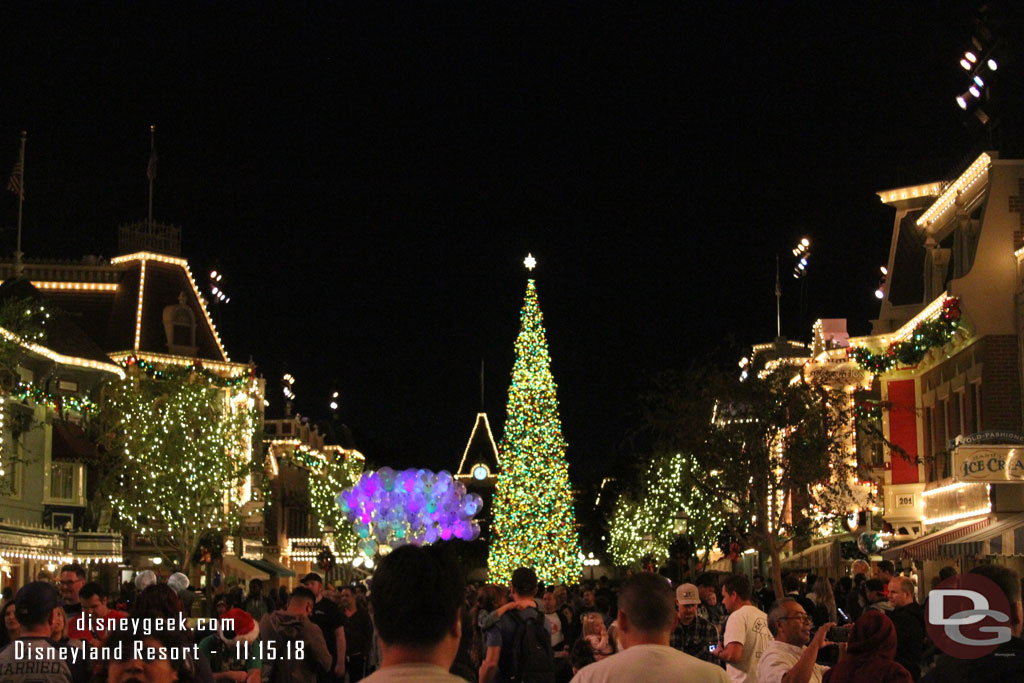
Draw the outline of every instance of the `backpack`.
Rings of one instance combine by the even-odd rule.
[[[512,610],[510,614],[516,623],[516,630],[514,634],[512,656],[513,665],[509,680],[515,683],[555,683],[555,666],[550,637],[545,628],[544,617],[535,611],[534,616],[523,616],[516,610]]]

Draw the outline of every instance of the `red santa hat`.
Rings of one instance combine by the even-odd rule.
[[[220,618],[218,629],[218,635],[227,645],[232,646],[240,642],[254,642],[259,635],[259,626],[248,612],[238,608],[233,608],[226,611]],[[234,628],[225,630],[224,626],[228,624],[228,620],[232,620]]]

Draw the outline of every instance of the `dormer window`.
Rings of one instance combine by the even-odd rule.
[[[169,353],[177,355],[193,356],[197,353],[196,336],[196,319],[192,308],[186,304],[186,296],[184,292],[179,294],[178,304],[165,307],[163,313],[163,320]]]

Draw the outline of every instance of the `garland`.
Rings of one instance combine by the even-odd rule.
[[[30,399],[37,404],[46,406],[58,412],[62,412],[66,409],[71,409],[83,415],[97,408],[96,404],[86,396],[79,396],[59,394],[55,395],[30,384],[20,383],[11,391],[11,396],[22,401]]]
[[[120,364],[126,368],[135,367],[142,371],[150,378],[163,379],[172,379],[193,374],[197,374],[216,386],[223,388],[243,386],[250,380],[251,376],[242,375],[231,378],[224,378],[203,367],[201,359],[196,359],[190,366],[177,366],[169,365],[158,368],[153,364],[131,355]]]
[[[874,353],[864,347],[850,348],[847,355],[861,367],[877,376],[893,369],[898,365],[910,366],[918,364],[932,348],[943,346],[950,341],[958,328],[961,315],[958,297],[949,297],[943,301],[941,313],[936,319],[923,321],[916,326],[908,339],[893,343],[882,353]]]

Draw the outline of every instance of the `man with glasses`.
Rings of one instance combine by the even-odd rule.
[[[797,600],[786,597],[776,602],[768,616],[768,624],[775,638],[764,651],[757,666],[757,683],[820,683],[828,668],[815,663],[820,648],[826,644],[825,637],[834,623],[823,624],[812,640],[811,635],[812,620]]]
[[[81,565],[75,563],[62,566],[60,574],[60,588],[66,615],[69,619],[81,614],[83,610],[79,594],[80,589],[85,585],[85,572]]]

